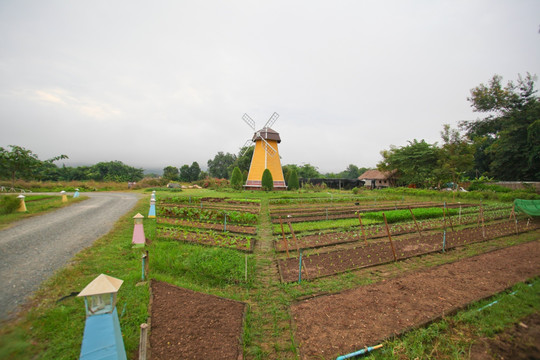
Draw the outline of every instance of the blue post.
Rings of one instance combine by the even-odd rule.
[[[146,280],[145,279],[145,260],[146,256],[147,255],[143,254],[142,259],[142,281]]]
[[[226,231],[227,221],[227,215],[228,214],[224,213],[224,231]]]
[[[301,278],[302,262],[302,249],[300,249],[299,252],[299,278],[298,282],[301,283]]]

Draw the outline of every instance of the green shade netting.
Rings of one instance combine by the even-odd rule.
[[[529,215],[534,216],[540,216],[540,200],[528,200],[516,199],[514,200],[515,210],[518,211],[523,212]]]

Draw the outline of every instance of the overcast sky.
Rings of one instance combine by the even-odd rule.
[[[381,159],[380,151],[393,145],[403,146],[412,139],[440,142],[440,132],[446,122],[456,128],[459,121],[483,116],[472,112],[467,98],[472,88],[486,82],[496,73],[502,76],[505,83],[529,72],[540,76],[540,0],[360,1],[278,1],[109,1],[50,1],[0,0],[0,146],[18,145],[34,151],[43,160],[63,153],[70,157],[56,164],[72,166],[115,160],[146,169],[161,169],[169,165],[179,167],[196,161],[203,167],[220,151],[236,154],[253,132],[241,119],[246,112],[262,127],[274,111],[281,115],[273,127],[282,136],[279,150],[283,164],[312,164],[322,172],[341,172],[350,164],[373,168]]]

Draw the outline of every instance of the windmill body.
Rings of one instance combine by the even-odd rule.
[[[247,142],[254,142],[255,146],[246,183],[244,186],[246,189],[259,190],[262,188],[262,176],[265,169],[269,169],[273,179],[274,189],[279,190],[286,190],[286,186],[278,150],[278,145],[281,141],[279,134],[270,127],[278,117],[277,113],[274,114],[262,129],[255,132],[252,139]],[[255,130],[255,122],[245,114],[243,120]]]

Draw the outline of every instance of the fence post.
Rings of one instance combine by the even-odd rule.
[[[299,252],[299,278],[298,282],[299,284],[301,283],[301,279],[302,263],[302,249],[300,249]]]
[[[393,254],[394,260],[395,261],[397,261],[397,258],[395,250],[391,237],[389,228],[386,217],[385,213],[383,211],[383,216],[385,223],[387,231],[387,232],[391,246]]]
[[[282,233],[283,241],[286,250],[287,258],[289,258],[290,257],[288,249],[288,243],[287,243],[284,231],[283,224],[281,216],[280,215],[279,219]]]

